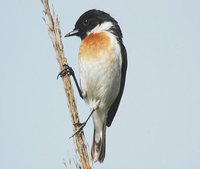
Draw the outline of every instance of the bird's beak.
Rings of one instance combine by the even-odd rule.
[[[77,29],[74,30],[65,35],[64,37],[74,36],[78,34],[79,32],[79,30]]]

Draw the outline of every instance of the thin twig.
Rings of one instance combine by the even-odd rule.
[[[67,60],[64,54],[64,50],[63,45],[61,39],[61,33],[59,23],[58,16],[55,16],[54,10],[53,12],[53,16],[51,10],[49,6],[48,0],[42,0],[42,4],[44,5],[44,16],[43,20],[44,20],[48,28],[48,32],[52,42],[54,48],[56,53],[56,58],[60,66],[60,70],[63,70],[64,66],[62,65],[67,64]],[[77,108],[71,83],[70,79],[67,75],[63,77],[64,88],[67,98],[67,102],[71,116],[72,122],[73,128],[74,133],[78,130],[78,126],[74,125],[73,124],[78,123],[79,123],[79,119],[77,111]],[[91,169],[87,148],[87,147],[84,140],[84,134],[83,131],[80,135],[75,135],[75,141],[77,149],[83,169]]]

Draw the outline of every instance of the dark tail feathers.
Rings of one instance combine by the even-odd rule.
[[[99,161],[101,164],[104,160],[105,156],[106,140],[106,126],[105,124],[102,130],[102,132],[98,133],[96,133],[94,129],[93,142],[91,153],[92,158],[94,162],[95,162]],[[95,139],[96,134],[100,134],[101,135],[96,137],[99,138],[100,136],[100,138],[99,142],[96,142]]]

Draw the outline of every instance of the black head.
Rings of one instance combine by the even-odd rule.
[[[64,36],[66,37],[70,36],[74,36],[74,35],[79,37],[82,39],[84,39],[88,34],[96,29],[96,31],[109,31],[110,32],[117,36],[117,37],[121,39],[122,37],[121,29],[120,28],[117,21],[109,15],[109,14],[99,10],[93,9],[91,10],[90,10],[81,15],[77,22],[76,22],[74,30],[66,35]],[[99,27],[99,30],[98,29]]]

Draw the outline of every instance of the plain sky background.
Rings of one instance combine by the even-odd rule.
[[[80,15],[88,9],[95,8],[109,12],[119,23],[124,35],[124,41],[128,54],[128,72],[125,90],[120,107],[112,125],[107,131],[107,144],[106,157],[103,164],[95,164],[93,168],[100,169],[106,168],[119,169],[200,169],[200,163],[200,0],[142,0],[138,1],[132,0],[85,0],[79,1],[55,0],[50,2],[59,16],[62,34],[64,35],[73,29],[76,21]],[[1,22],[0,31],[0,169],[65,169],[63,162],[74,157],[73,148],[73,140],[68,139],[72,134],[71,122],[61,79],[56,80],[59,69],[48,33],[47,28],[42,19],[42,14],[43,7],[40,0],[5,0],[1,2],[0,18]],[[80,38],[72,37],[63,40],[69,64],[73,67],[78,76],[78,50],[80,43]],[[80,117],[83,122],[89,114],[89,108],[78,96],[77,90],[75,91]],[[91,120],[84,129],[88,143],[91,145],[93,130],[93,125]]]

